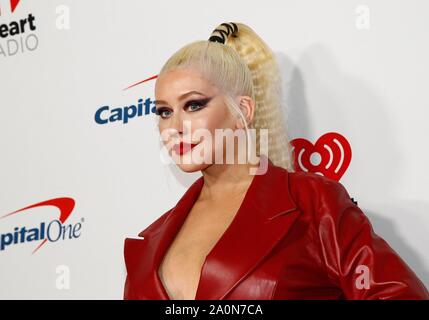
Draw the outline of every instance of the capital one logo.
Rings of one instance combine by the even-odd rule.
[[[154,102],[151,98],[139,98],[137,103],[128,104],[125,106],[120,106],[112,108],[108,105],[103,105],[97,109],[94,115],[94,119],[96,123],[101,125],[110,123],[119,122],[126,124],[132,119],[138,117],[146,116],[152,114],[154,114],[156,110]],[[143,83],[156,79],[159,75],[155,75],[150,77],[128,86],[122,90],[124,91]]]
[[[74,209],[75,203],[74,199],[66,197],[56,198],[30,205],[7,214],[0,216],[0,224],[3,219],[19,214],[35,213],[29,209],[48,207],[56,207],[59,211],[59,217],[49,222],[42,221],[38,226],[29,228],[26,226],[18,226],[6,233],[0,233],[0,253],[10,247],[18,244],[32,242],[39,242],[32,253],[37,251],[48,242],[56,242],[60,240],[73,239],[80,237],[80,230],[84,221],[83,218],[78,222],[73,224],[65,224]]]
[[[11,10],[9,11],[12,13],[13,13],[18,5],[20,1],[21,0],[8,0],[4,1],[0,1],[0,15],[1,15],[5,12],[7,12],[7,9],[4,9],[5,7]]]

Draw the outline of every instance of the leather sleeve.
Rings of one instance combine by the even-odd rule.
[[[346,299],[429,299],[429,294],[423,283],[384,239],[374,233],[371,223],[359,207],[353,202],[345,188],[341,183],[330,179],[323,179],[318,186],[320,196],[317,209],[317,222],[315,230],[320,241],[321,253],[328,275],[334,285],[341,289]]]
[[[126,277],[125,286],[124,284],[123,300],[131,300],[133,299],[133,295],[129,278],[128,274]]]

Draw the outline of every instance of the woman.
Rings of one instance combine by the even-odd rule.
[[[202,171],[202,176],[193,183],[177,204],[140,233],[141,239],[126,238],[124,251],[127,272],[124,299],[418,299],[429,299],[428,291],[414,273],[389,246],[384,240],[375,234],[366,216],[352,200],[341,183],[314,173],[294,172],[292,152],[282,120],[279,86],[280,78],[274,56],[267,45],[248,26],[238,23],[222,23],[212,34],[209,41],[197,41],[182,48],[167,61],[157,79],[155,89],[158,124],[163,142],[172,159],[185,172]],[[245,132],[245,143],[237,143],[243,135],[230,139],[227,134],[215,136],[219,132]]]

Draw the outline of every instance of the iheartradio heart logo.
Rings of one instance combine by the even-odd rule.
[[[339,181],[347,169],[351,161],[352,152],[350,144],[345,137],[338,133],[334,132],[330,132],[321,136],[314,145],[309,141],[303,138],[292,139],[291,144],[295,155],[294,162],[296,171],[306,171],[321,174],[334,180]]]

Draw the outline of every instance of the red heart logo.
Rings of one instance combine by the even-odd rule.
[[[303,138],[298,138],[291,141],[294,153],[294,157],[295,171],[306,171],[321,174],[334,180],[339,181],[347,169],[351,161],[352,153],[350,144],[345,137],[338,133],[334,132],[329,132],[320,137],[314,145],[309,141]]]
[[[21,0],[10,0],[10,6],[11,12],[12,14],[15,10],[20,1]],[[0,16],[1,14],[1,7],[0,9]]]

